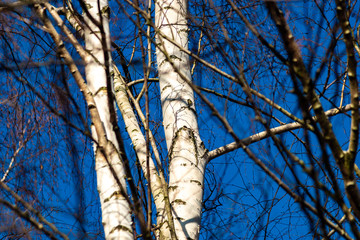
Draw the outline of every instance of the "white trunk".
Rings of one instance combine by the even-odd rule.
[[[161,219],[162,222],[165,217],[165,208],[164,191],[163,187],[164,183],[163,184],[161,180],[162,176],[158,174],[155,165],[150,155],[149,160],[149,169],[147,168],[146,155],[146,141],[138,123],[137,119],[134,112],[133,108],[130,103],[126,91],[127,87],[121,78],[120,74],[117,69],[114,69],[114,87],[115,91],[116,101],[120,110],[128,133],[131,139],[134,149],[136,153],[145,177],[147,176],[148,169],[150,174],[150,179],[147,179],[151,186],[151,190],[154,201],[157,211],[157,217]],[[144,116],[139,116],[143,120]],[[154,152],[157,151],[154,147]],[[135,105],[138,103],[134,103]],[[137,110],[140,111],[141,109]]]
[[[109,59],[108,63],[111,67],[110,42],[109,24],[108,13],[108,4],[107,0],[88,0],[85,2],[88,11],[95,20],[100,23],[100,18],[105,33],[106,45],[102,39],[99,27],[85,14],[85,20],[87,25],[85,28],[85,39],[86,49],[90,54],[85,61],[85,69],[87,84],[94,97],[97,108],[106,133],[106,138],[108,142],[106,145],[109,151],[102,151],[94,143],[98,190],[101,202],[102,214],[102,220],[106,239],[133,239],[132,229],[131,214],[129,204],[125,198],[126,190],[125,173],[119,153],[119,145],[110,118],[110,109],[107,89],[112,87],[107,85],[107,79],[105,61],[105,53]],[[94,130],[92,132],[95,140],[98,139]],[[111,154],[104,154],[104,152],[111,152]],[[99,9],[98,1],[101,4]],[[121,186],[119,186],[118,181],[120,182]]]
[[[187,82],[191,81],[190,67],[188,55],[180,51],[180,49],[170,42],[160,36],[164,35],[170,38],[186,49],[188,48],[188,30],[186,18],[187,10],[187,0],[162,0],[156,1],[155,16],[155,23],[160,32],[156,35],[157,45],[157,62],[159,75],[163,118],[163,122],[169,154],[170,167],[169,168],[169,196],[172,207],[176,234],[178,239],[198,239],[201,219],[201,210],[203,190],[203,180],[205,164],[204,153],[204,148],[199,136],[197,121],[194,103],[194,96],[192,88]]]
[[[151,184],[152,191],[156,202],[158,191],[161,191],[161,185],[159,176],[152,158],[150,156],[149,163],[149,169],[147,167],[146,158],[146,141],[139,125],[133,109],[129,101],[126,91],[127,86],[121,81],[119,72],[115,71],[115,79],[114,83],[116,100],[120,110],[128,133],[130,137],[135,151],[140,163],[142,169],[146,178],[148,169],[150,173],[150,180],[148,180]]]

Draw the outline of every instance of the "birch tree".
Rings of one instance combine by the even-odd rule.
[[[173,1],[157,1],[155,7],[155,26],[158,31],[156,35],[157,49],[156,53],[159,76],[159,83],[161,95],[161,102],[164,128],[167,147],[169,155],[169,195],[174,221],[174,227],[176,235],[179,239],[197,239],[199,235],[204,177],[206,158],[204,146],[200,138],[196,115],[194,95],[191,85],[191,79],[189,57],[186,53],[181,50],[188,50],[188,30],[186,17],[187,15],[187,1]],[[164,39],[165,36],[170,39]]]
[[[87,53],[84,60],[87,85],[90,92],[94,99],[94,103],[99,115],[102,126],[97,126],[93,119],[92,133],[94,141],[94,145],[97,180],[102,212],[102,218],[106,239],[132,239],[131,220],[131,212],[127,196],[125,181],[124,159],[122,159],[120,146],[122,139],[116,134],[115,130],[117,130],[116,113],[113,98],[113,84],[110,73],[111,71],[110,37],[109,26],[109,6],[107,1],[84,1],[85,18],[84,23],[85,48]],[[105,139],[105,145],[101,146],[100,133]],[[105,132],[100,132],[97,128],[104,128]],[[89,104],[89,108],[94,107]],[[108,152],[103,151],[108,148]]]
[[[0,3],[1,75],[4,83],[1,89],[0,116],[5,125],[1,128],[2,146],[1,174],[0,221],[5,223],[0,232],[9,238],[94,239],[205,239],[274,238],[359,239],[360,195],[358,184],[360,173],[357,165],[359,113],[357,62],[359,58],[359,3],[355,1],[300,2],[256,1],[200,1],[174,0],[136,1],[81,0],[77,1],[11,1]]]

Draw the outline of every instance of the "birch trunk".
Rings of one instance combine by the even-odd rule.
[[[125,173],[122,161],[119,154],[119,145],[112,123],[111,114],[115,114],[114,109],[114,101],[109,99],[108,92],[109,88],[113,89],[112,82],[109,75],[111,69],[105,70],[111,66],[110,44],[109,21],[108,12],[109,8],[107,0],[88,0],[85,2],[88,13],[84,15],[85,23],[85,43],[87,51],[90,53],[85,62],[85,73],[88,86],[93,95],[102,123],[104,127],[107,141],[106,145],[110,150],[106,151],[100,149],[96,143],[94,144],[98,189],[102,211],[102,221],[106,239],[133,239],[130,206],[124,195],[126,192]],[[93,128],[92,133],[95,140],[99,139]],[[103,34],[100,33],[103,29]]]
[[[193,91],[189,83],[191,80],[189,56],[183,52],[176,46],[169,41],[165,40],[162,36],[166,36],[176,42],[183,48],[188,49],[188,30],[186,17],[187,11],[187,0],[162,0],[156,1],[155,14],[155,22],[158,32],[156,36],[157,46],[156,53],[160,85],[163,121],[167,146],[169,153],[169,197],[172,208],[172,213],[174,220],[175,232],[178,239],[198,239],[201,219],[202,200],[203,192],[203,179],[206,160],[204,156],[204,148],[199,135],[198,127],[195,108]],[[164,226],[161,231],[164,238],[170,238],[168,230]]]
[[[146,179],[151,186],[151,191],[157,211],[157,216],[161,219],[160,223],[165,218],[166,214],[166,206],[165,193],[167,185],[164,178],[163,173],[158,174],[153,159],[149,156],[149,166],[147,166],[146,157],[146,141],[137,120],[133,109],[129,101],[127,93],[127,87],[122,78],[115,65],[114,70],[114,82],[116,101],[126,126],[126,129],[130,137],[143,172],[145,177],[147,177],[147,170],[150,174],[150,179]],[[156,145],[154,142],[153,146],[154,154],[158,161],[159,168],[161,168],[160,158],[157,151]],[[138,103],[135,102],[134,104],[139,113],[141,120],[145,121],[145,116],[142,116],[140,106],[136,106]]]

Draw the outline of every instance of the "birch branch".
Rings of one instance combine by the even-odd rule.
[[[247,146],[253,143],[260,141],[269,137],[273,134],[277,135],[285,132],[293,130],[298,129],[304,126],[297,122],[293,122],[281,126],[275,127],[270,129],[270,132],[266,130],[255,134],[250,136],[240,140],[245,146]],[[218,148],[213,150],[208,153],[209,161],[215,158],[227,153],[235,150],[241,147],[242,146],[240,143],[234,142]],[[345,106],[339,109],[340,108],[334,108],[329,110],[325,112],[326,116],[330,116],[328,117],[334,116],[340,113],[348,112],[351,108],[351,104],[349,104]],[[312,119],[317,122],[317,118],[315,115]]]
[[[4,200],[0,199],[0,203],[4,204],[5,205],[17,213],[23,218],[30,222],[32,224],[38,229],[42,231],[52,239],[56,239],[56,237],[51,232],[44,228],[44,224],[50,228],[53,232],[59,235],[64,239],[69,240],[68,236],[57,229],[55,225],[46,220],[41,214],[41,213],[34,208],[16,193],[7,186],[4,182],[0,181],[0,187],[4,189],[6,191],[11,194],[14,199],[22,204],[29,212],[26,211],[21,211],[17,206],[10,203]],[[34,214],[39,220],[41,222],[39,222],[28,213],[30,212]]]
[[[303,91],[308,101],[312,106],[317,117],[322,130],[324,135],[335,158],[339,161],[344,158],[344,154],[339,143],[338,142],[332,129],[331,123],[328,120],[325,114],[321,103],[312,85],[312,80],[309,75],[303,62],[300,49],[299,48],[292,33],[291,34],[290,28],[286,21],[282,11],[278,8],[276,2],[265,2],[271,16],[274,21],[283,40],[284,45],[287,52],[289,56],[290,62],[290,70],[293,71],[300,80],[303,86]]]
[[[351,128],[349,144],[348,150],[350,167],[355,160],[357,150],[359,141],[359,123],[360,119],[359,114],[359,92],[357,78],[357,62],[355,56],[354,45],[354,41],[350,24],[349,19],[349,14],[347,10],[345,0],[336,0],[337,9],[337,18],[338,18],[343,32],[346,49],[347,57],[347,74],[349,79],[350,85],[350,92],[352,109],[351,110]]]

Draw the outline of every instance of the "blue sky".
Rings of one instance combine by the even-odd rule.
[[[19,194],[39,208],[43,214],[72,239],[103,239],[100,208],[96,187],[96,178],[91,141],[80,132],[87,130],[90,122],[83,99],[68,71],[57,59],[53,40],[33,23],[32,29],[20,22],[18,14],[11,14],[2,28],[0,43],[0,75],[3,82],[0,88],[0,115],[3,125],[0,129],[1,142],[0,153],[4,161],[0,168],[6,169],[14,152],[25,139],[29,139],[16,158],[16,165],[9,175],[9,185]],[[311,239],[315,222],[310,222],[305,212],[240,149],[213,160],[207,166],[201,239]],[[190,31],[189,48],[196,53],[200,30],[205,31],[199,56],[226,72],[239,74],[241,63],[249,85],[277,103],[297,117],[303,117],[297,96],[291,91],[294,87],[286,67],[248,31],[241,20],[225,1],[216,1],[212,3],[205,1],[189,1],[189,10],[191,14],[189,20]],[[323,16],[313,1],[290,1],[278,3],[283,10],[303,55],[305,64],[313,78],[331,42],[331,30],[336,24],[334,3],[318,2],[324,5]],[[231,102],[229,97],[247,104],[248,100],[239,85],[197,63],[193,77],[194,83],[201,87],[214,90],[228,98],[221,98],[209,93],[203,93],[227,119],[240,139],[264,130],[264,126],[256,120],[254,111],[250,108]],[[316,192],[313,181],[294,163],[287,164],[271,139],[266,139],[249,147],[254,154],[299,194],[309,201],[309,197],[298,186],[294,173],[314,196]],[[128,62],[132,80],[141,79],[143,75],[137,30],[113,0],[111,30],[113,40],[121,47]],[[316,82],[318,93],[327,88],[321,99],[325,110],[339,105],[342,86],[342,73],[346,67],[344,46],[340,38],[335,48],[333,57]],[[219,121],[197,95],[196,105],[201,135],[207,149],[211,150],[234,141]],[[286,58],[286,54],[279,35],[262,2],[240,3],[244,5],[243,13],[268,41]],[[291,133],[283,133],[279,137],[288,149],[309,164],[320,159],[323,153],[319,148],[319,142],[314,134],[306,135],[303,130],[293,130],[298,139]],[[150,122],[166,167],[167,156],[162,127],[158,85],[152,82],[150,89]],[[346,149],[349,136],[349,116],[343,115],[332,118],[333,128],[342,146]],[[139,178],[135,163],[135,155],[120,116],[119,123],[135,178]],[[285,123],[293,122],[258,98],[254,98],[258,108]],[[336,204],[320,192],[320,199],[337,218],[342,218],[342,212],[337,210]],[[217,12],[221,15],[224,26],[228,29],[233,47],[225,39],[217,18]],[[70,127],[67,122],[53,114],[55,109],[78,128]],[[358,25],[359,14],[354,10],[350,23],[354,26]],[[9,221],[6,209],[1,207],[0,221]],[[270,127],[280,126],[278,122],[264,115]],[[349,91],[345,87],[343,104],[349,104]],[[32,20],[32,13],[26,8],[21,14]],[[312,153],[307,152],[301,140],[308,141]],[[0,236],[8,234],[12,230],[0,228]],[[25,79],[37,92],[25,85],[19,78]],[[128,13],[134,18],[133,9],[125,4]],[[156,68],[154,64],[150,77],[157,77]],[[114,51],[113,60],[119,64],[119,56]],[[49,109],[41,100],[41,95],[53,109]],[[73,56],[79,60],[74,50],[67,44]],[[31,232],[32,237],[39,238],[44,236]],[[325,177],[317,167],[321,180]],[[134,88],[138,91],[143,85],[139,84]],[[29,227],[26,223],[20,222],[20,226]],[[203,16],[208,17],[202,26]],[[294,167],[294,172],[289,171],[290,166]],[[83,67],[79,61],[80,71]],[[81,110],[80,116],[76,108]],[[86,120],[85,126],[81,118]],[[339,36],[339,30],[334,35]]]

